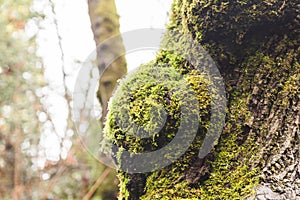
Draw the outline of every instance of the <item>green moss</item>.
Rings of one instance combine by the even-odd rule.
[[[141,198],[144,199],[226,199],[241,199],[241,197],[250,195],[254,187],[258,182],[257,169],[251,169],[249,163],[251,163],[255,154],[256,149],[253,141],[249,140],[243,145],[238,145],[237,139],[242,133],[242,127],[239,123],[239,120],[246,121],[252,116],[247,108],[246,98],[242,98],[237,94],[232,105],[230,115],[232,116],[231,121],[227,123],[226,128],[231,129],[229,135],[223,136],[220,142],[221,145],[215,150],[215,159],[211,161],[212,171],[208,180],[195,185],[190,183],[186,180],[182,180],[182,176],[186,169],[190,167],[190,160],[185,164],[186,168],[181,169],[180,166],[184,166],[184,158],[179,160],[171,167],[152,174],[149,178],[148,176],[146,188],[147,188],[146,195]],[[234,127],[235,124],[239,126]]]
[[[290,98],[297,97],[298,94],[299,96],[300,90],[299,92],[300,75],[299,71],[300,67],[299,63],[295,64],[298,66],[298,71],[299,72],[295,71],[295,74],[289,77],[287,81],[284,85],[281,94],[285,94],[286,95],[288,94]],[[285,103],[287,103],[286,101]]]
[[[123,172],[119,172],[118,176],[119,180],[121,180],[119,184],[119,188],[121,196],[120,194],[119,199],[128,199],[130,195],[128,190],[127,185],[129,182],[130,180],[127,176],[126,178],[126,174]]]
[[[122,83],[120,87],[117,91],[114,98],[110,104],[110,113],[107,121],[108,125],[106,129],[107,137],[114,141],[117,144],[133,152],[142,152],[151,150],[159,145],[158,143],[164,142],[168,142],[169,139],[172,139],[179,124],[180,112],[182,105],[180,98],[184,96],[188,99],[187,104],[193,101],[194,97],[192,92],[187,88],[186,82],[192,78],[185,78],[175,70],[172,70],[167,67],[161,67],[153,63],[139,69],[133,74],[127,77]],[[158,122],[162,122],[166,116],[166,114],[169,119],[166,126],[167,132],[162,134],[157,133],[152,135],[151,140],[144,140],[134,136],[136,132],[144,132],[145,135],[150,134],[159,128],[163,124],[158,124]],[[198,76],[199,81],[203,81],[200,76]],[[137,127],[143,125],[143,130]],[[129,126],[133,123],[138,126]],[[126,131],[121,129],[121,127],[125,127]]]
[[[280,58],[276,58],[266,55],[262,52],[258,52],[254,55],[249,57],[240,68],[243,76],[237,86],[233,88],[227,88],[230,93],[230,105],[228,109],[228,119],[222,136],[217,147],[214,151],[215,158],[210,161],[212,168],[209,179],[196,185],[190,183],[186,180],[182,179],[185,170],[191,166],[187,163],[184,165],[184,159],[181,159],[170,167],[154,173],[148,177],[146,186],[147,190],[142,199],[236,199],[240,199],[253,193],[253,189],[259,182],[260,178],[260,169],[257,164],[262,156],[257,154],[262,147],[257,145],[255,135],[245,135],[245,131],[250,125],[252,129],[257,131],[262,135],[267,134],[268,130],[268,126],[251,125],[254,118],[251,108],[252,100],[256,98],[257,93],[256,89],[252,88],[252,82],[259,83],[265,87],[260,90],[266,90],[265,99],[269,99],[271,103],[274,103],[273,96],[278,93],[278,89],[271,86],[279,80],[283,82],[282,92],[279,92],[286,95],[280,99],[285,100],[287,95],[299,95],[299,64],[291,61],[288,57],[294,57],[296,54],[290,56],[284,55]],[[294,72],[293,76],[286,75],[284,80],[281,75],[285,71],[289,73]],[[262,76],[268,76],[272,81],[271,83],[266,83]],[[285,63],[285,67],[276,67],[281,63]],[[179,166],[186,166],[182,170]],[[189,76],[191,80],[194,76]],[[200,97],[197,101],[202,101]]]
[[[217,144],[205,161],[204,166],[198,166],[199,174],[194,175],[201,179],[194,181],[189,179],[190,171],[194,164],[198,159],[198,154],[207,130],[212,96],[208,93],[209,80],[199,73],[193,65],[183,58],[169,51],[163,50],[159,52],[155,61],[142,67],[136,72],[123,80],[111,103],[106,132],[108,138],[115,144],[129,151],[139,153],[157,150],[167,144],[174,138],[181,118],[180,113],[182,102],[179,92],[192,99],[188,103],[196,101],[200,105],[196,111],[192,109],[190,114],[199,113],[197,120],[200,125],[197,135],[184,155],[170,165],[160,170],[145,174],[146,180],[143,184],[143,194],[139,194],[138,199],[241,199],[252,194],[254,186],[262,182],[261,169],[265,164],[264,157],[266,153],[261,154],[263,138],[268,134],[268,112],[275,107],[282,110],[287,109],[289,105],[299,94],[299,72],[298,51],[299,37],[296,30],[298,25],[293,19],[297,14],[296,8],[297,3],[293,1],[233,1],[175,0],[172,9],[171,22],[167,28],[177,33],[170,38],[166,37],[162,46],[175,46],[179,52],[187,52],[194,55],[195,50],[180,44],[186,42],[186,34],[190,34],[192,38],[202,44],[218,64],[224,78],[228,95],[227,119],[223,132]],[[137,130],[131,126],[132,122],[144,126],[147,133],[155,133],[148,139],[133,137]],[[121,182],[121,196],[125,199],[129,198],[127,189],[130,178],[126,176],[120,176]],[[164,109],[168,117],[164,131],[154,132],[161,124],[156,123],[164,118]],[[192,95],[182,86],[187,84],[193,91]],[[123,131],[116,122],[127,129]],[[152,115],[152,111],[159,114]],[[175,90],[169,88],[180,88]]]
[[[178,63],[184,61],[180,58],[176,58],[174,55],[169,55],[168,60],[169,65],[161,64],[158,62],[153,62],[147,65],[143,66],[123,80],[109,105],[109,112],[105,131],[106,137],[114,144],[120,147],[115,155],[119,165],[122,166],[122,155],[124,150],[135,153],[142,153],[156,150],[163,147],[173,139],[177,132],[183,120],[189,120],[185,123],[191,123],[193,120],[203,128],[198,133],[195,142],[191,144],[188,151],[181,157],[180,161],[175,161],[176,170],[171,170],[175,173],[182,172],[188,168],[189,164],[197,155],[196,153],[200,147],[202,140],[205,135],[205,129],[209,113],[210,97],[206,82],[203,76],[195,71],[192,71],[187,74],[181,74],[179,69],[175,69],[171,66],[178,66]],[[121,181],[120,185],[122,198],[128,199],[128,191],[126,191],[130,178],[123,174],[119,176]],[[145,134],[146,138],[137,137],[135,133]],[[186,129],[184,135],[188,135],[190,130]],[[167,160],[170,155],[163,155]],[[187,116],[181,118],[182,112]],[[181,109],[190,108],[185,112]],[[196,110],[190,110],[193,106]],[[145,163],[145,165],[151,165],[151,163]]]

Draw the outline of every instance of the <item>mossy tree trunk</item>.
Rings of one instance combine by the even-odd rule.
[[[89,0],[88,2],[89,12],[94,38],[96,45],[99,45],[97,48],[97,60],[98,68],[100,72],[100,77],[98,93],[98,98],[100,101],[102,108],[102,121],[104,121],[107,113],[107,104],[109,99],[112,95],[113,91],[117,84],[117,80],[121,78],[125,75],[127,71],[125,57],[119,52],[124,52],[124,47],[120,39],[110,40],[111,42],[104,45],[100,45],[102,43],[106,40],[112,37],[120,34],[119,27],[119,16],[117,13],[116,6],[114,0]],[[116,54],[118,58],[113,63],[109,63],[111,57],[116,57]]]
[[[167,29],[186,34],[191,34],[210,54],[217,64],[225,82],[227,95],[227,105],[226,122],[222,133],[216,145],[207,157],[201,159],[196,156],[187,163],[180,159],[176,163],[154,172],[142,174],[133,174],[120,172],[121,188],[120,199],[241,199],[250,197],[256,199],[296,199],[300,198],[300,105],[300,1],[270,0],[257,1],[253,0],[243,1],[234,0],[230,1],[196,0],[175,0],[172,9],[171,21]],[[115,122],[117,113],[122,111],[122,105],[113,101],[108,119],[108,130],[106,134],[117,145],[136,151],[140,151],[142,147],[133,147],[130,141],[137,143],[141,145],[146,144],[126,136],[126,132],[121,133]],[[187,64],[175,59],[175,66],[171,53],[161,51],[155,62],[144,66],[145,70],[156,67],[162,64],[167,64],[192,77],[189,73],[189,68],[185,68]],[[145,114],[147,104],[135,106],[139,97],[134,96],[130,97],[132,108],[140,109],[140,113]],[[145,118],[132,114],[138,123],[145,123]],[[152,95],[153,90],[142,95]],[[181,39],[180,33],[176,41]]]

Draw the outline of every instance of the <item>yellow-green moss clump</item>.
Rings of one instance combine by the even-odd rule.
[[[107,122],[106,135],[114,144],[120,147],[116,152],[118,164],[122,166],[127,159],[122,159],[122,154],[125,150],[137,153],[151,152],[165,146],[174,138],[181,119],[180,110],[183,102],[188,105],[192,102],[197,102],[197,110],[193,106],[188,115],[190,120],[200,124],[196,136],[185,153],[170,165],[154,172],[134,174],[119,172],[121,190],[120,199],[151,199],[242,199],[254,193],[255,185],[266,183],[287,187],[284,181],[268,178],[280,171],[287,169],[291,161],[285,163],[281,161],[282,169],[273,168],[277,162],[269,163],[275,154],[281,156],[281,152],[288,152],[299,145],[299,139],[289,127],[298,123],[296,119],[299,99],[299,76],[300,72],[299,57],[300,32],[299,13],[299,1],[270,0],[260,1],[250,0],[246,1],[184,0],[175,0],[172,9],[171,21],[167,29],[178,33],[170,38],[166,37],[164,42],[170,46],[182,42],[188,36],[202,44],[216,62],[224,78],[228,95],[228,99],[226,123],[218,143],[210,153],[203,159],[198,158],[198,153],[207,130],[210,113],[211,97],[208,91],[209,82],[186,59],[167,51],[160,51],[156,61],[143,66],[136,72],[122,82],[111,103]],[[151,137],[143,140],[134,136],[138,129],[132,123],[145,126],[145,135],[152,133]],[[182,45],[181,51],[192,55],[195,50]],[[160,123],[167,116],[165,125],[161,131],[153,133],[161,125]],[[179,97],[179,93],[188,97],[189,101],[183,101]],[[283,142],[293,137],[288,148]],[[185,90],[187,85],[193,90]],[[151,115],[152,110],[157,115]],[[181,48],[178,44],[176,48]]]
[[[171,148],[170,155],[163,153],[161,161],[180,157],[179,161],[173,164],[177,169],[173,169],[174,175],[187,169],[189,165],[197,156],[202,140],[205,135],[205,128],[207,126],[209,115],[210,97],[208,93],[207,84],[202,75],[194,71],[184,75],[170,65],[161,64],[158,62],[154,62],[143,66],[123,80],[109,105],[109,112],[105,131],[107,139],[119,148],[117,150],[112,147],[112,151],[115,151],[116,162],[122,170],[135,167],[125,161],[130,158],[122,152],[125,150],[132,153],[144,153],[154,151],[163,148]],[[129,186],[131,179],[136,179],[134,176],[120,171],[121,199],[135,199],[130,192],[127,187],[129,187],[136,192],[135,186]],[[190,140],[191,130],[195,126],[195,134],[182,155],[176,155],[177,148],[181,148],[180,143],[176,146],[170,147],[166,147],[174,138],[179,131],[183,131],[180,140]],[[156,164],[151,162],[152,158],[150,156],[145,163],[140,163],[140,165],[151,166]],[[145,185],[145,176],[142,183],[134,183],[142,187],[142,192]],[[179,58],[174,64],[179,64],[183,61]],[[140,194],[132,194],[141,196],[143,192]],[[152,173],[143,173],[149,175]]]

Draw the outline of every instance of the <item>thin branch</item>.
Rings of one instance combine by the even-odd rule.
[[[82,199],[83,200],[90,200],[93,195],[97,189],[102,183],[109,174],[111,172],[111,168],[109,168],[107,167],[95,183],[88,192]]]
[[[57,16],[57,14],[55,10],[55,2],[54,4],[53,0],[49,0],[51,8],[53,15],[53,19],[56,31],[56,34],[58,39],[58,43],[61,55],[61,61],[62,65],[63,81],[64,87],[65,85],[66,80],[65,82],[65,80],[67,75],[66,76],[65,69],[65,57],[63,49],[62,41],[62,37],[59,32],[58,20],[56,16]],[[67,92],[66,89],[65,92]]]
[[[58,43],[60,54],[61,68],[61,72],[63,76],[62,80],[63,84],[64,93],[64,97],[67,103],[68,111],[67,124],[66,131],[67,131],[69,126],[70,126],[71,115],[70,114],[71,110],[70,101],[66,84],[66,76],[67,78],[65,63],[65,56],[63,48],[62,39],[62,37],[59,32],[59,27],[58,23],[57,14],[55,10],[55,4],[53,0],[49,0],[51,8],[53,15],[53,20],[56,31],[56,35],[58,39]],[[43,200],[47,199],[48,194],[49,194],[61,176],[65,171],[67,168],[67,166],[65,166],[65,162],[61,162],[58,170],[56,174],[52,177],[50,182],[48,186],[41,199]],[[56,127],[51,119],[51,116],[48,116],[49,119],[57,135]]]
[[[56,31],[56,33],[58,40],[58,44],[61,56],[60,58],[61,62],[61,70],[63,77],[63,79],[64,97],[67,102],[68,112],[68,116],[67,121],[69,126],[71,123],[71,110],[70,101],[71,97],[68,94],[68,89],[66,83],[66,78],[67,76],[65,62],[65,56],[63,48],[62,40],[62,36],[60,35],[59,28],[58,20],[56,16],[57,16],[57,14],[55,10],[55,3],[52,1],[54,0],[49,0],[53,15],[53,19]]]
[[[42,197],[41,200],[46,200],[48,195],[54,186],[57,182],[58,180],[66,169],[67,167],[63,164],[62,164],[57,172],[51,180],[45,192],[44,192]]]
[[[14,149],[15,153],[14,158],[14,176],[13,180],[14,184],[13,197],[14,200],[18,200],[21,199],[23,191],[23,187],[21,179],[22,171],[22,159],[20,147],[22,140],[22,133],[18,126],[15,131],[16,135],[14,136],[16,137],[14,145]]]

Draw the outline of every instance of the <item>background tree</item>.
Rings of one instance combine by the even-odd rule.
[[[97,48],[97,62],[100,75],[98,95],[102,108],[102,121],[104,121],[107,113],[107,107],[108,101],[111,96],[113,91],[117,85],[117,81],[125,75],[127,71],[125,57],[124,55],[121,56],[116,60],[112,63],[109,63],[112,56],[116,55],[120,55],[120,52],[124,52],[124,47],[121,40],[116,40],[106,45],[102,45],[101,48]],[[93,33],[94,33],[94,39],[97,45],[114,36],[120,34],[119,27],[119,16],[117,13],[116,6],[114,0],[88,0],[89,9],[89,13],[91,21]]]
[[[116,55],[120,55],[120,52],[124,52],[124,47],[121,40],[113,40],[115,41],[100,46],[102,47],[97,47],[97,64],[100,75],[99,86],[97,96],[101,104],[102,108],[101,125],[105,120],[107,112],[107,108],[108,102],[117,84],[117,81],[124,76],[127,72],[125,57],[125,54],[119,57],[111,63],[109,63],[111,57]],[[117,13],[116,6],[114,0],[89,0],[88,3],[90,20],[91,20],[92,29],[96,46],[102,43],[111,37],[115,36],[120,34],[119,29],[119,16]],[[108,178],[105,179],[108,186],[116,185],[117,181],[115,171],[108,168],[106,169],[109,173]],[[102,175],[99,175],[98,181],[96,181],[94,185],[91,189],[89,193],[84,198],[90,198],[96,190],[97,187],[98,191],[100,189],[105,187],[103,186],[99,187],[102,182],[99,181],[103,179]],[[108,195],[104,195],[104,199],[116,199],[115,191],[116,193],[116,187],[107,187],[107,190],[104,189]],[[109,191],[111,191],[109,196]]]
[[[122,160],[123,150],[141,153],[158,148],[162,148],[172,138],[177,127],[176,122],[181,119],[176,115],[180,99],[172,98],[177,94],[167,90],[154,81],[150,70],[163,66],[168,65],[169,71],[176,70],[181,73],[194,89],[200,105],[200,128],[194,141],[189,148],[187,152],[171,165],[152,173],[134,174],[119,172],[121,194],[119,199],[241,199],[247,197],[265,199],[298,199],[300,192],[299,136],[300,96],[300,66],[299,62],[300,48],[299,34],[300,30],[300,2],[279,0],[275,1],[209,1],[175,0],[172,8],[171,19],[168,29],[178,33],[169,38],[165,38],[167,45],[173,45],[180,49],[185,47],[179,44],[189,35],[206,49],[217,63],[225,82],[228,102],[226,122],[218,143],[208,155],[202,159],[198,158],[199,149],[207,128],[210,110],[209,104],[211,97],[206,88],[207,82],[201,78],[201,74],[197,74],[189,62],[172,52],[160,51],[155,61],[142,67],[140,71],[127,80],[123,81],[123,85],[114,98],[108,116],[106,137],[121,148],[114,154],[121,167],[126,157]],[[129,109],[128,114],[133,122],[143,125],[149,125],[153,120],[149,113],[151,107],[162,109],[156,104],[162,104],[166,109],[169,117],[165,129],[148,140],[141,140],[132,137],[131,127],[127,126],[126,132],[117,125],[122,118],[124,110]],[[193,47],[181,50],[195,55]],[[164,72],[161,76],[171,76],[168,72]],[[144,83],[145,76],[150,79]]]
[[[66,35],[63,33],[63,23],[61,6],[60,2],[54,1],[47,1],[47,7],[40,12],[44,14],[53,25],[54,32],[57,39],[57,48],[59,57],[57,66],[54,66],[58,69],[58,74],[62,76],[61,82],[58,86],[55,78],[54,83],[49,82],[48,90],[51,91],[49,95],[51,99],[51,92],[63,99],[63,103],[67,106],[66,111],[68,113],[60,113],[66,115],[66,128],[64,128],[63,132],[64,137],[58,135],[62,155],[63,151],[65,140],[72,140],[72,148],[67,152],[67,156],[61,155],[58,162],[50,162],[43,171],[51,176],[49,179],[43,182],[45,189],[42,199],[50,198],[89,199],[112,199],[116,198],[116,188],[117,190],[114,173],[107,174],[108,170],[89,153],[82,143],[82,139],[79,135],[75,135],[70,138],[68,138],[69,132],[78,132],[73,125],[74,116],[70,113],[78,108],[72,107],[72,89],[68,87],[67,82],[75,74],[69,73],[68,58],[68,52],[64,45]],[[52,105],[48,103],[44,105],[47,109],[48,113],[52,113],[51,110]],[[81,119],[75,122],[82,125],[86,123],[85,119]],[[52,123],[52,130],[55,134],[56,130],[56,124]],[[89,112],[87,106],[78,112]],[[55,116],[50,115],[50,119],[55,119]],[[51,9],[51,13],[47,12],[43,12]],[[77,61],[71,64],[76,66]],[[57,87],[61,88],[63,90],[57,90]],[[83,91],[85,95],[89,91]],[[63,120],[59,125],[64,124]],[[43,97],[47,100],[47,97]]]
[[[66,122],[67,126],[61,133],[57,126],[57,120],[53,114],[53,106],[49,100],[54,96],[63,99],[62,104],[69,106],[71,102],[71,92],[66,83],[68,76],[65,64],[65,57],[60,27],[61,23],[57,17],[57,2],[49,1],[38,1],[36,6],[33,1],[8,1],[1,1],[0,38],[0,119],[0,199],[92,199],[112,199],[116,197],[116,183],[112,184],[115,179],[114,174],[107,179],[106,168],[85,151],[78,137],[73,136],[74,130],[71,121],[70,107],[64,112],[60,110],[60,116],[66,116],[65,121],[59,121],[60,125]],[[44,71],[42,59],[37,56],[36,38],[40,30],[45,31],[47,26],[52,26],[56,39],[53,43],[58,42],[58,56],[56,61],[62,61],[60,65],[53,64],[49,67],[58,69],[59,73],[55,74],[58,78],[63,77],[61,84],[46,82],[43,77]],[[48,155],[58,151],[58,159],[52,160]],[[49,139],[53,136],[59,141],[58,145]],[[57,52],[50,52],[48,48],[47,54],[57,54]],[[49,31],[46,39],[52,38]],[[94,190],[94,185],[102,186]]]

